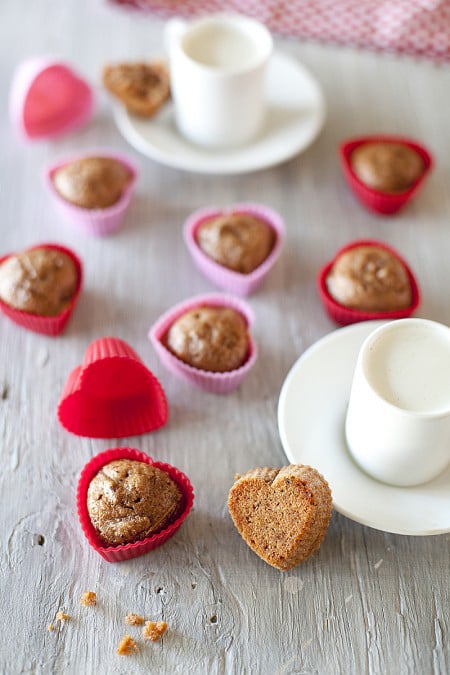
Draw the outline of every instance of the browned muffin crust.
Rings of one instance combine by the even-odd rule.
[[[100,539],[106,545],[120,545],[143,539],[161,530],[176,518],[181,507],[182,493],[174,481],[162,470],[146,463],[127,459],[119,459],[107,464],[98,472],[89,485],[87,497],[88,513]]]
[[[369,312],[392,311],[405,308],[412,304],[412,289],[406,268],[398,258],[384,248],[373,246],[360,246],[348,250],[337,258],[328,275],[326,281],[327,288],[331,296],[339,303],[351,308]]]
[[[9,305],[15,308],[26,312],[43,316],[55,316],[59,314],[68,306],[76,291],[78,283],[78,274],[76,266],[72,258],[64,252],[49,248],[41,247],[11,256],[0,265],[0,298]]]
[[[378,142],[362,144],[351,153],[351,164],[354,172],[362,182],[373,189],[388,193],[398,193],[406,190],[420,177],[424,170],[424,163],[422,157],[414,150],[408,146],[400,143]]]
[[[188,311],[175,321],[169,329],[165,339],[165,343],[172,353],[186,363],[202,370],[217,372],[226,372],[239,368],[247,358],[249,343],[246,321],[240,313],[230,307],[211,307],[201,306]]]
[[[274,245],[275,235],[273,228],[265,221],[252,215],[243,213],[231,213],[215,217],[202,223],[197,230],[196,237],[199,247],[211,258],[225,267],[243,274],[249,274],[262,264],[269,255]]]
[[[152,117],[170,97],[170,82],[168,69],[163,62],[154,62],[148,63],[141,62],[137,63],[125,63],[105,66],[103,72],[103,84],[110,93],[124,104],[130,113],[144,117]]]
[[[53,176],[53,183],[58,192],[65,200],[82,208],[91,209],[100,209],[109,207],[117,202],[131,179],[130,170],[121,162],[111,157],[84,157],[58,169]]]
[[[275,468],[256,468],[236,477],[236,481],[230,490],[228,503],[230,514],[239,532],[244,540],[256,554],[269,564],[281,570],[288,570],[306,559],[318,549],[325,535],[331,515],[332,507],[331,492],[325,479],[312,467],[300,465],[290,465],[281,469]]]

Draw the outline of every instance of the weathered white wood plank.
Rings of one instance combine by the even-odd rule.
[[[54,340],[22,331],[3,319],[0,323],[0,445],[2,456],[0,525],[2,536],[0,567],[3,638],[0,647],[0,673],[238,673],[263,674],[320,673],[448,673],[450,669],[449,636],[449,537],[412,538],[389,535],[360,526],[335,513],[319,555],[285,575],[265,565],[242,543],[227,514],[226,497],[235,473],[259,465],[285,464],[276,426],[276,406],[280,386],[291,364],[306,347],[334,327],[322,311],[315,289],[315,273],[340,245],[355,237],[379,237],[399,248],[417,272],[424,292],[420,315],[450,324],[450,242],[449,69],[389,57],[287,41],[278,45],[305,62],[322,82],[329,107],[328,122],[318,142],[304,154],[281,167],[244,177],[194,176],[168,169],[135,155],[115,130],[106,96],[98,90],[98,111],[92,124],[81,132],[53,142],[23,146],[12,134],[5,107],[12,68],[28,54],[58,53],[96,83],[104,62],[162,52],[161,22],[113,10],[100,3],[15,0],[2,6],[0,76],[2,90],[0,174],[2,253],[40,241],[61,241],[77,250],[85,262],[86,288],[65,336]],[[79,362],[89,341],[108,333],[127,339],[162,380],[170,402],[170,421],[166,429],[127,442],[188,472],[196,490],[196,507],[178,535],[146,557],[118,565],[108,565],[89,549],[78,526],[74,503],[77,478],[82,465],[96,452],[115,445],[114,441],[93,441],[68,435],[56,424],[55,409],[67,372]],[[189,295],[212,289],[190,262],[181,237],[181,225],[188,212],[208,203],[227,204],[241,200],[262,200],[282,212],[289,232],[283,257],[260,292],[250,299],[257,317],[255,331],[262,357],[241,390],[225,398],[208,396],[172,379],[159,365],[145,335],[150,324],[165,308]],[[55,214],[41,183],[42,166],[72,149],[102,145],[127,151],[142,166],[138,189],[124,229],[114,237],[96,241],[70,230]],[[339,170],[336,145],[344,136],[373,131],[403,132],[424,139],[436,155],[437,169],[419,198],[400,216],[385,221],[362,210],[349,193]],[[141,646],[140,654],[126,659],[114,654],[120,637],[127,631],[122,619],[131,610],[168,622],[170,629],[161,643]],[[45,630],[61,607],[74,618],[51,634]],[[84,590],[96,590],[99,601],[97,608],[82,608],[78,602]]]

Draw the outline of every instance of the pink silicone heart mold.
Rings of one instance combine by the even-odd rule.
[[[78,300],[82,287],[82,281],[83,277],[81,261],[72,250],[54,243],[42,243],[25,250],[32,250],[38,248],[47,248],[63,252],[71,258],[75,265],[77,273],[77,283],[76,290],[69,303],[61,313],[55,316],[44,316],[23,311],[15,308],[0,300],[0,310],[11,320],[22,327],[34,332],[50,336],[56,336],[62,333],[73,312]],[[10,254],[0,258],[0,265],[9,258],[14,254]]]
[[[89,234],[96,236],[107,236],[117,230],[121,225],[130,204],[138,174],[137,166],[125,155],[108,149],[95,148],[78,153],[62,159],[48,167],[45,172],[45,183],[57,209],[63,218],[75,228]],[[61,168],[75,161],[87,157],[108,157],[122,163],[129,173],[130,179],[117,202],[109,207],[98,209],[92,209],[82,208],[69,202],[61,196],[55,187],[54,182],[55,173]]]
[[[82,364],[74,369],[69,375],[64,387],[57,412],[58,418],[63,427],[76,435],[97,438],[117,438],[147,433],[165,425],[168,415],[168,407],[164,392],[157,378],[148,370],[134,350],[125,341],[112,337],[96,339],[86,350]]]
[[[132,448],[123,447],[109,449],[93,457],[83,469],[80,476],[77,492],[77,508],[79,520],[84,534],[90,545],[108,562],[119,562],[143,555],[161,545],[174,535],[186,518],[192,508],[194,500],[194,493],[193,488],[187,476],[175,467],[168,464],[156,461],[144,453]],[[183,498],[179,514],[176,519],[161,531],[149,537],[129,544],[114,546],[105,546],[99,538],[89,516],[87,505],[87,494],[89,485],[93,478],[104,465],[119,459],[127,459],[144,462],[158,468],[167,473],[172,480],[177,484],[183,494]]]
[[[92,90],[88,83],[77,74],[70,66],[50,57],[33,57],[22,62],[15,71],[10,93],[10,115],[13,123],[24,140],[35,140],[52,137],[73,131],[87,123],[91,118],[94,107],[94,99]]]
[[[207,306],[230,307],[242,314],[250,328],[254,321],[254,315],[248,304],[242,300],[229,295],[216,293],[195,296],[174,306],[159,318],[149,331],[149,338],[162,364],[175,376],[209,393],[226,394],[236,389],[240,385],[256,362],[258,353],[256,343],[249,333],[249,346],[247,358],[240,368],[227,372],[213,372],[198,369],[180,360],[167,348],[164,342],[164,338],[170,326],[181,316],[188,311],[200,306]]]
[[[283,242],[285,230],[283,220],[275,211],[264,205],[253,203],[239,203],[225,209],[210,207],[201,209],[193,213],[186,221],[184,227],[184,239],[193,260],[197,267],[212,283],[228,292],[243,296],[251,295],[262,283],[274,265],[280,254]],[[248,214],[260,219],[267,223],[272,229],[275,235],[275,242],[269,256],[252,272],[248,274],[243,274],[227,268],[210,258],[200,247],[197,241],[197,232],[202,223],[221,215],[231,214],[232,213]]]

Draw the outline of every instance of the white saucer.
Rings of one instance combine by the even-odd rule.
[[[293,463],[308,464],[318,469],[329,482],[333,495],[333,504],[336,510],[354,521],[386,532],[411,535],[430,535],[450,532],[450,467],[436,479],[421,486],[402,488],[385,485],[371,478],[356,466],[348,453],[344,438],[344,422],[353,373],[359,348],[367,335],[384,322],[371,321],[356,324],[335,331],[315,343],[299,358],[290,371],[282,387],[278,409],[278,421],[281,440],[288,459]]]
[[[189,143],[180,135],[175,126],[172,103],[167,104],[155,118],[147,120],[129,114],[123,106],[115,106],[114,111],[115,119],[120,132],[133,147],[145,155],[163,164],[176,168],[193,172],[212,174],[238,174],[263,169],[285,161],[306,149],[321,131],[325,117],[325,102],[320,86],[311,74],[297,61],[276,51],[271,60],[268,75],[268,91],[269,107],[268,120],[264,133],[250,144],[233,149],[221,150],[206,150]]]

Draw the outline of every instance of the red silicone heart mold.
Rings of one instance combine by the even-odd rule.
[[[44,316],[23,311],[15,308],[0,300],[0,310],[11,320],[22,327],[34,332],[50,336],[57,336],[63,331],[72,314],[81,292],[83,275],[81,262],[74,252],[67,248],[54,243],[41,243],[25,250],[32,250],[38,248],[46,248],[60,251],[68,255],[73,261],[75,265],[77,273],[77,283],[76,290],[68,305],[61,313],[55,316]],[[9,258],[14,254],[10,254],[0,258],[0,265]]]
[[[82,364],[74,369],[69,375],[63,390],[57,413],[60,423],[69,431],[77,435],[95,438],[118,438],[146,433],[165,425],[168,415],[168,409],[165,394],[158,380],[146,367],[134,350],[125,341],[112,337],[96,339],[86,350]]]
[[[346,245],[337,251],[333,259],[323,266],[319,271],[317,278],[317,288],[324,307],[331,319],[341,325],[346,325],[358,322],[372,320],[392,320],[409,317],[418,307],[420,303],[420,293],[418,285],[414,275],[409,266],[396,250],[382,242],[374,240],[357,240]],[[411,305],[401,309],[382,312],[369,312],[345,306],[337,302],[330,294],[328,290],[326,281],[333,265],[337,258],[347,251],[360,246],[374,246],[382,248],[386,250],[396,257],[403,265],[406,269],[411,287],[412,297]]]
[[[156,461],[144,453],[127,447],[109,449],[93,457],[83,469],[80,476],[77,492],[77,507],[78,515],[83,532],[90,545],[108,562],[119,562],[143,555],[161,545],[174,535],[186,518],[192,507],[194,499],[194,493],[193,488],[187,476],[179,470],[171,465]],[[144,462],[158,468],[167,473],[172,480],[177,483],[183,495],[181,509],[177,518],[165,528],[159,532],[142,540],[124,545],[106,547],[100,540],[90,519],[87,507],[87,493],[90,482],[102,467],[109,462],[120,459],[127,459]]]
[[[399,136],[383,135],[372,135],[348,140],[342,143],[339,148],[342,169],[348,184],[358,199],[370,210],[383,215],[393,214],[406,205],[419,190],[432,168],[433,158],[425,147],[410,139]],[[377,142],[392,143],[400,143],[409,147],[420,155],[424,164],[423,174],[406,190],[400,193],[386,193],[369,187],[363,183],[353,171],[351,163],[351,154],[358,147],[364,144]]]

